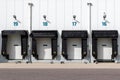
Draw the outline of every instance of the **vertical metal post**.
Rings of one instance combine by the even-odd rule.
[[[89,7],[89,50],[90,58],[90,62],[92,62],[92,36],[91,23],[91,9],[92,3],[87,3],[87,4]]]
[[[29,59],[29,63],[32,63],[32,39],[33,38],[29,37],[29,56],[30,54]],[[30,35],[32,31],[32,11],[33,3],[28,3],[28,4],[30,7]]]

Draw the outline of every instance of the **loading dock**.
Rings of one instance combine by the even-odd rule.
[[[19,60],[24,59],[27,55],[28,41],[28,31],[24,30],[3,30],[2,33],[2,48],[1,52],[4,57],[9,60]]]
[[[92,33],[92,54],[94,58],[95,58],[97,62],[114,62],[114,58],[118,55],[118,45],[117,41],[118,35],[118,31],[116,30],[93,30]]]
[[[56,30],[50,31],[46,31],[42,30],[44,31],[32,31],[31,35],[32,39],[32,55],[38,60],[49,60],[54,59],[57,55],[57,37],[58,35]]]
[[[65,59],[70,60],[80,60],[85,58],[87,54],[87,41],[88,35],[87,31],[78,31],[74,30],[76,31],[62,31],[62,54]]]

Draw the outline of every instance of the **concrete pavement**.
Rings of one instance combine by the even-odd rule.
[[[119,64],[115,63],[100,63],[96,64],[92,63],[87,64],[81,63],[67,63],[63,64],[57,63],[52,64],[48,63],[31,63],[33,64],[29,63],[30,64],[22,63],[17,64],[15,63],[0,63],[0,69],[3,68],[9,68],[14,69],[15,68],[19,68],[32,69],[30,68],[35,69],[120,69],[120,64],[118,63]]]

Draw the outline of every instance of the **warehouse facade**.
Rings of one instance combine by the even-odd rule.
[[[50,60],[59,61],[80,61],[86,60],[90,62],[95,62],[93,61],[102,62],[107,62],[105,61],[115,62],[115,61],[119,62],[120,56],[119,57],[120,52],[120,48],[119,46],[120,42],[119,38],[120,40],[119,34],[120,30],[119,26],[120,26],[119,20],[120,22],[120,15],[119,17],[120,11],[119,9],[120,5],[120,1],[118,0],[3,0],[5,1],[0,1],[0,10],[1,8],[0,17],[0,32],[1,36],[0,41],[0,46],[1,54],[0,61],[3,62],[8,61],[6,62],[19,60],[26,61],[30,60],[33,61],[52,61]],[[30,7],[29,3],[33,3],[32,10],[33,11],[30,11]],[[31,16],[30,18],[31,13],[30,12],[32,12],[32,23],[31,20]],[[92,3],[92,5],[88,5],[88,3]]]

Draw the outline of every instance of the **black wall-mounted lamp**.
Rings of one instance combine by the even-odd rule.
[[[17,19],[16,15],[13,15],[13,17],[16,21]]]
[[[107,16],[105,12],[103,14],[103,19],[105,20]]]
[[[43,15],[43,17],[46,21],[46,15]]]
[[[76,15],[73,15],[73,19],[75,20],[76,19]]]

